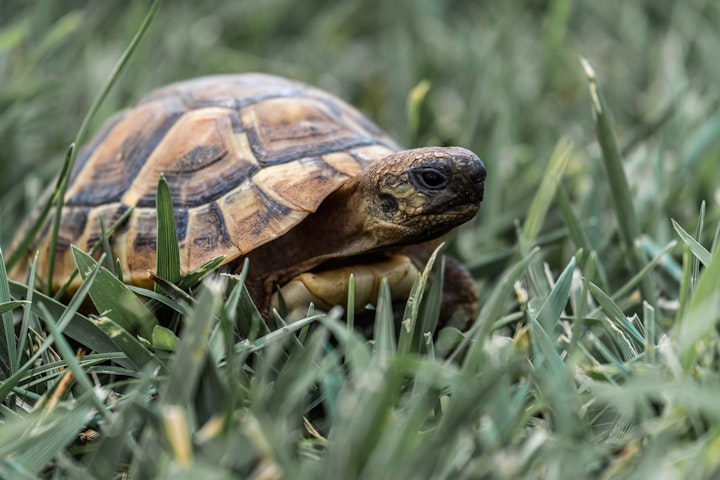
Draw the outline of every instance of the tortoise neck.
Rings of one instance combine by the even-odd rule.
[[[334,258],[347,257],[363,253],[376,247],[376,242],[366,224],[367,218],[357,178],[352,178],[347,183],[324,200],[316,212],[310,214],[307,218],[284,235],[249,252],[246,257],[250,261],[248,281],[249,286],[256,284],[255,288],[260,290],[259,296],[263,297],[271,292],[274,284],[283,284],[298,274],[312,269],[324,262]],[[238,267],[242,265],[241,258]]]

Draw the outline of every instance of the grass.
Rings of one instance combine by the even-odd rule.
[[[710,1],[666,2],[453,2],[307,1],[234,2],[216,1],[163,3],[137,46],[128,48],[151,8],[150,2],[4,2],[0,30],[0,230],[3,248],[0,266],[0,477],[41,477],[340,478],[712,478],[720,473],[717,451],[720,434],[717,325],[720,318],[717,185],[720,152],[719,7]],[[489,169],[486,196],[480,215],[451,238],[447,250],[472,270],[481,298],[479,315],[468,332],[446,329],[433,336],[441,269],[428,269],[411,295],[403,317],[412,320],[398,332],[384,288],[376,307],[372,342],[346,325],[357,321],[336,309],[285,325],[281,318],[261,319],[243,288],[243,276],[201,279],[212,265],[180,281],[197,284],[190,295],[159,279],[156,291],[127,287],[117,280],[110,254],[100,263],[76,250],[83,285],[67,305],[6,277],[10,240],[42,189],[60,172],[72,140],[95,130],[105,118],[156,86],[203,73],[265,71],[304,80],[345,97],[407,145],[458,144],[478,152]],[[161,273],[166,280],[177,280],[171,229],[164,232]],[[78,312],[88,297],[102,313],[94,319]],[[121,72],[112,70],[126,50],[133,50]]]

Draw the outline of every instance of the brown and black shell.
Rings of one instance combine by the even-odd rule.
[[[108,121],[79,156],[70,178],[62,216],[52,290],[59,288],[75,267],[70,244],[87,251],[101,238],[100,216],[108,228],[131,207],[135,207],[128,221],[113,235],[112,246],[128,283],[150,286],[150,272],[156,269],[156,190],[160,174],[165,174],[173,199],[182,271],[187,272],[222,254],[228,263],[283,234],[317,209],[323,199],[348,179],[400,148],[361,113],[336,97],[304,84],[265,74],[243,74],[206,77],[174,84],[153,92]],[[47,271],[50,217],[27,254],[39,251],[39,271]]]

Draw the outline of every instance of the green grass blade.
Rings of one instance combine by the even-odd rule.
[[[642,346],[644,343],[644,338],[634,325],[629,321],[627,317],[613,300],[595,284],[591,283],[589,285],[590,291],[594,297],[608,316],[612,323],[628,334],[637,342]]]
[[[407,145],[416,145],[420,122],[421,109],[425,99],[432,85],[426,80],[421,80],[416,86],[411,89],[408,95],[407,100]]]
[[[413,285],[407,300],[402,319],[402,325],[400,331],[398,345],[398,352],[402,353],[406,353],[412,350],[419,351],[423,342],[422,334],[430,331],[434,332],[435,328],[430,318],[427,322],[418,323],[425,318],[420,318],[421,307],[427,286],[437,258],[444,246],[442,242],[433,252],[427,261],[425,266]],[[442,276],[437,281],[433,283],[442,283]],[[435,324],[437,323],[437,317],[434,318]]]
[[[157,321],[153,315],[141,301],[121,282],[105,268],[100,268],[97,277],[90,287],[89,293],[93,303],[99,312],[104,314],[133,334],[138,334],[144,338],[151,339],[152,335],[152,329],[157,325]],[[84,280],[88,271],[96,266],[97,262],[85,253],[73,246],[73,254],[79,270]]]
[[[528,213],[522,228],[521,234],[522,244],[529,246],[534,245],[536,241],[541,228],[544,222],[549,208],[553,200],[556,196],[557,189],[562,179],[573,150],[572,144],[569,139],[563,138],[558,141],[552,154],[549,163],[538,188],[528,209]]]
[[[657,327],[656,312],[654,308],[645,301],[643,304],[643,322],[645,330],[645,350],[648,355],[648,361],[652,364],[656,363],[657,354],[656,341],[657,341],[656,336]]]
[[[330,318],[335,320],[339,318],[342,311],[342,309],[338,307],[332,309],[326,314],[316,314],[291,323],[286,326],[274,331],[270,332],[263,336],[255,339],[251,341],[247,339],[240,342],[235,345],[235,351],[242,354],[252,353],[263,349],[274,343],[279,342],[287,336],[299,331],[303,329],[312,323],[325,319]]]
[[[423,296],[423,307],[419,313],[419,317],[415,320],[416,326],[413,333],[414,343],[417,352],[427,352],[428,337],[431,337],[436,331],[440,317],[443,298],[443,292],[445,269],[445,257],[441,255],[439,263],[436,267],[431,269],[430,288]]]
[[[110,338],[111,338],[119,351],[125,354],[126,358],[136,370],[140,370],[149,363],[152,365],[164,366],[164,364],[150,351],[133,335],[126,329],[115,322],[107,316],[104,316],[92,321],[94,324]]]
[[[397,347],[395,336],[395,323],[392,306],[392,302],[390,290],[387,279],[383,277],[381,281],[378,297],[374,326],[374,336],[376,347],[376,353],[379,359],[383,362],[394,353]]]
[[[707,335],[711,335],[720,318],[720,250],[715,250],[707,267],[700,276],[696,287],[693,293],[687,312],[674,326],[673,333],[678,346],[678,351],[685,371],[692,369],[699,354],[698,349],[698,342]]]
[[[30,301],[21,300],[19,301],[8,301],[0,304],[0,314],[3,314],[21,306],[30,304]]]
[[[572,280],[572,275],[575,268],[575,258],[572,258],[568,265],[562,273],[551,291],[547,299],[537,313],[536,318],[539,323],[548,335],[555,335],[560,333],[556,329],[561,317],[563,311],[569,300]]]
[[[55,346],[58,352],[73,375],[75,381],[82,390],[82,394],[87,397],[103,417],[107,417],[109,412],[103,402],[98,396],[95,391],[92,382],[85,371],[80,365],[71,348],[66,338],[62,334],[49,311],[42,304],[40,307],[43,312],[43,318],[48,329],[55,339]]]
[[[56,205],[53,223],[50,235],[48,267],[48,289],[52,285],[57,241],[62,212],[70,174],[73,168],[76,157],[76,150],[75,146],[80,145],[84,141],[91,122],[109,92],[117,80],[148,29],[160,4],[160,0],[155,0],[151,6],[140,27],[114,68],[98,94],[93,101],[79,128],[75,138],[70,148],[59,177],[52,201]]]
[[[52,291],[57,243],[64,202],[64,197],[72,167],[76,154],[76,144],[73,142],[69,148],[56,185],[52,198],[51,203],[55,206],[55,210],[51,229],[48,256],[48,266],[46,282],[47,294]]]
[[[118,349],[113,342],[95,325],[86,317],[73,310],[67,324],[63,329],[63,333],[91,350],[102,353],[114,352]],[[39,308],[39,304],[43,304],[55,318],[59,317],[70,308],[45,295],[40,292],[32,290],[33,300],[27,307],[33,315],[40,316],[42,313]],[[10,282],[11,293],[17,298],[21,298],[27,295],[27,286],[16,282]],[[73,298],[84,298],[87,287],[83,288],[82,285],[80,289]],[[88,280],[94,279],[94,275],[88,278]]]
[[[690,250],[703,266],[709,265],[711,258],[711,253],[687,232],[673,219],[671,219],[672,225],[684,243],[688,246]]]
[[[208,339],[212,328],[218,319],[217,315],[224,289],[224,281],[212,280],[204,283],[195,307],[185,320],[185,327],[180,337],[180,343],[175,353],[166,383],[162,386],[161,401],[164,405],[190,405],[208,354]]]
[[[662,262],[663,258],[674,249],[677,243],[673,240],[663,247],[651,261],[646,264],[636,273],[621,287],[613,293],[612,298],[616,300],[627,294],[639,283],[647,276],[649,272]]]
[[[78,404],[68,408],[62,407],[50,412],[37,412],[28,417],[5,423],[0,432],[0,476],[4,478],[16,478],[15,469],[22,469],[37,478],[47,467],[52,458],[61,453],[64,448],[76,439],[77,434],[92,414],[90,406],[83,404]]]
[[[628,180],[626,176],[621,155],[616,141],[613,122],[597,82],[594,70],[588,61],[581,57],[581,62],[587,78],[591,97],[591,104],[596,127],[597,136],[602,150],[607,179],[611,190],[615,208],[615,213],[620,227],[619,231],[625,248],[628,252],[632,252],[634,242],[640,235],[639,224],[636,211],[633,203]]]
[[[158,182],[156,198],[157,220],[157,276],[173,284],[177,284],[181,277],[179,244],[178,244],[173,205],[171,194],[165,177],[161,174]],[[156,291],[161,291],[160,287],[156,285]]]
[[[586,326],[586,314],[588,307],[589,300],[588,296],[589,288],[589,284],[595,276],[597,261],[597,256],[596,251],[587,256],[583,255],[586,259],[584,263],[581,267],[582,275],[582,286],[577,294],[573,307],[574,313],[574,321],[572,326],[571,341],[568,351],[572,353],[576,351],[578,347]]]
[[[587,79],[591,97],[591,102],[597,137],[603,154],[603,164],[613,200],[614,211],[618,221],[620,238],[632,269],[641,270],[645,260],[635,244],[641,235],[640,224],[635,207],[633,202],[629,184],[623,165],[623,159],[618,146],[614,131],[613,121],[609,110],[597,82],[595,72],[590,63],[586,59],[581,57],[581,62]],[[642,282],[643,297],[653,305],[657,304],[656,294],[652,278],[649,274]]]
[[[582,268],[587,261],[587,257],[595,251],[579,218],[572,206],[567,191],[561,184],[558,189],[557,201],[563,215],[563,218],[570,234],[570,237],[578,251],[582,251],[583,255],[577,261]],[[602,265],[596,262],[595,266],[596,278],[591,279],[604,290],[608,289],[607,275],[605,270]]]
[[[127,209],[105,233],[102,239],[93,246],[88,253],[91,256],[95,255],[102,247],[106,253],[111,250],[108,244],[108,240],[120,227],[124,225],[134,211],[134,207],[132,207]],[[59,299],[64,298],[65,294],[79,272],[75,267],[71,274],[54,296],[55,299]],[[117,275],[122,282],[122,272],[118,264],[116,264],[116,268],[112,273]]]
[[[35,305],[39,317],[44,318],[49,314],[58,319],[56,323],[57,325],[57,332],[63,332],[71,323],[76,317],[76,312],[85,298],[91,285],[99,271],[99,265],[96,265],[89,273],[85,282],[80,288],[67,307],[61,305],[59,309],[56,309],[57,315],[41,303]],[[26,362],[4,381],[0,383],[0,402],[4,400],[13,389],[17,383],[28,370],[35,367],[35,363],[44,353],[48,349],[52,346],[55,340],[55,335],[51,334],[33,352]],[[51,303],[53,299],[48,299]]]
[[[685,247],[682,254],[682,273],[678,298],[678,307],[675,324],[678,324],[686,313],[699,277],[700,265],[700,260],[696,252],[694,254],[689,243],[685,242]],[[700,214],[697,222],[695,238],[699,238],[704,227],[705,203],[703,202],[700,209]],[[711,251],[716,251],[716,242],[720,228],[720,222],[718,225],[712,246]],[[703,255],[704,246],[699,251],[700,255]],[[688,241],[692,238],[688,233]],[[698,243],[693,239],[690,243]],[[711,257],[709,251],[708,264]],[[681,237],[686,236],[681,233]]]
[[[505,303],[512,292],[514,284],[526,270],[529,264],[538,252],[540,248],[535,248],[526,256],[506,271],[496,284],[491,295],[484,304],[475,323],[466,334],[463,340],[448,358],[450,362],[472,343],[471,349],[463,363],[468,369],[483,355],[479,346],[482,342],[480,340],[485,338],[491,330],[494,320],[501,317]]]
[[[223,265],[225,257],[223,256],[218,256],[206,262],[196,269],[184,275],[177,284],[178,288],[184,290],[188,290],[198,284],[207,275],[216,271]]]
[[[32,308],[35,290],[30,286],[34,285],[37,268],[37,259],[38,255],[36,254],[29,266],[29,271],[27,274],[28,285],[25,296],[27,304],[23,309],[23,314],[18,335],[19,343],[17,351],[18,351],[17,364],[18,366],[22,360],[22,355],[25,350],[31,323],[35,323],[32,317]]]
[[[99,221],[101,233],[100,243],[102,246],[102,250],[105,257],[105,268],[109,271],[114,275],[117,276],[116,263],[112,256],[114,256],[110,245],[109,238],[110,235],[108,234],[103,217],[99,215]]]
[[[40,198],[38,204],[42,204],[41,211],[36,220],[17,244],[15,248],[7,262],[7,268],[12,269],[27,252],[30,245],[37,236],[38,233],[45,223],[52,208],[57,199],[57,192],[59,191],[60,183],[64,175],[70,174],[66,172],[76,146],[72,143],[66,154],[65,160],[52,194],[44,195]]]
[[[17,369],[17,340],[15,334],[13,315],[11,311],[16,306],[11,300],[7,274],[2,251],[0,248],[0,321],[2,321],[2,330],[0,330],[0,371],[5,378]]]

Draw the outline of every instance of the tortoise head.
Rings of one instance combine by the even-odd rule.
[[[428,147],[394,153],[372,167],[362,178],[363,199],[367,210],[366,229],[373,232],[376,238],[383,244],[415,244],[436,238],[473,218],[479,209],[483,196],[486,171],[482,162],[474,153],[459,147]]]

